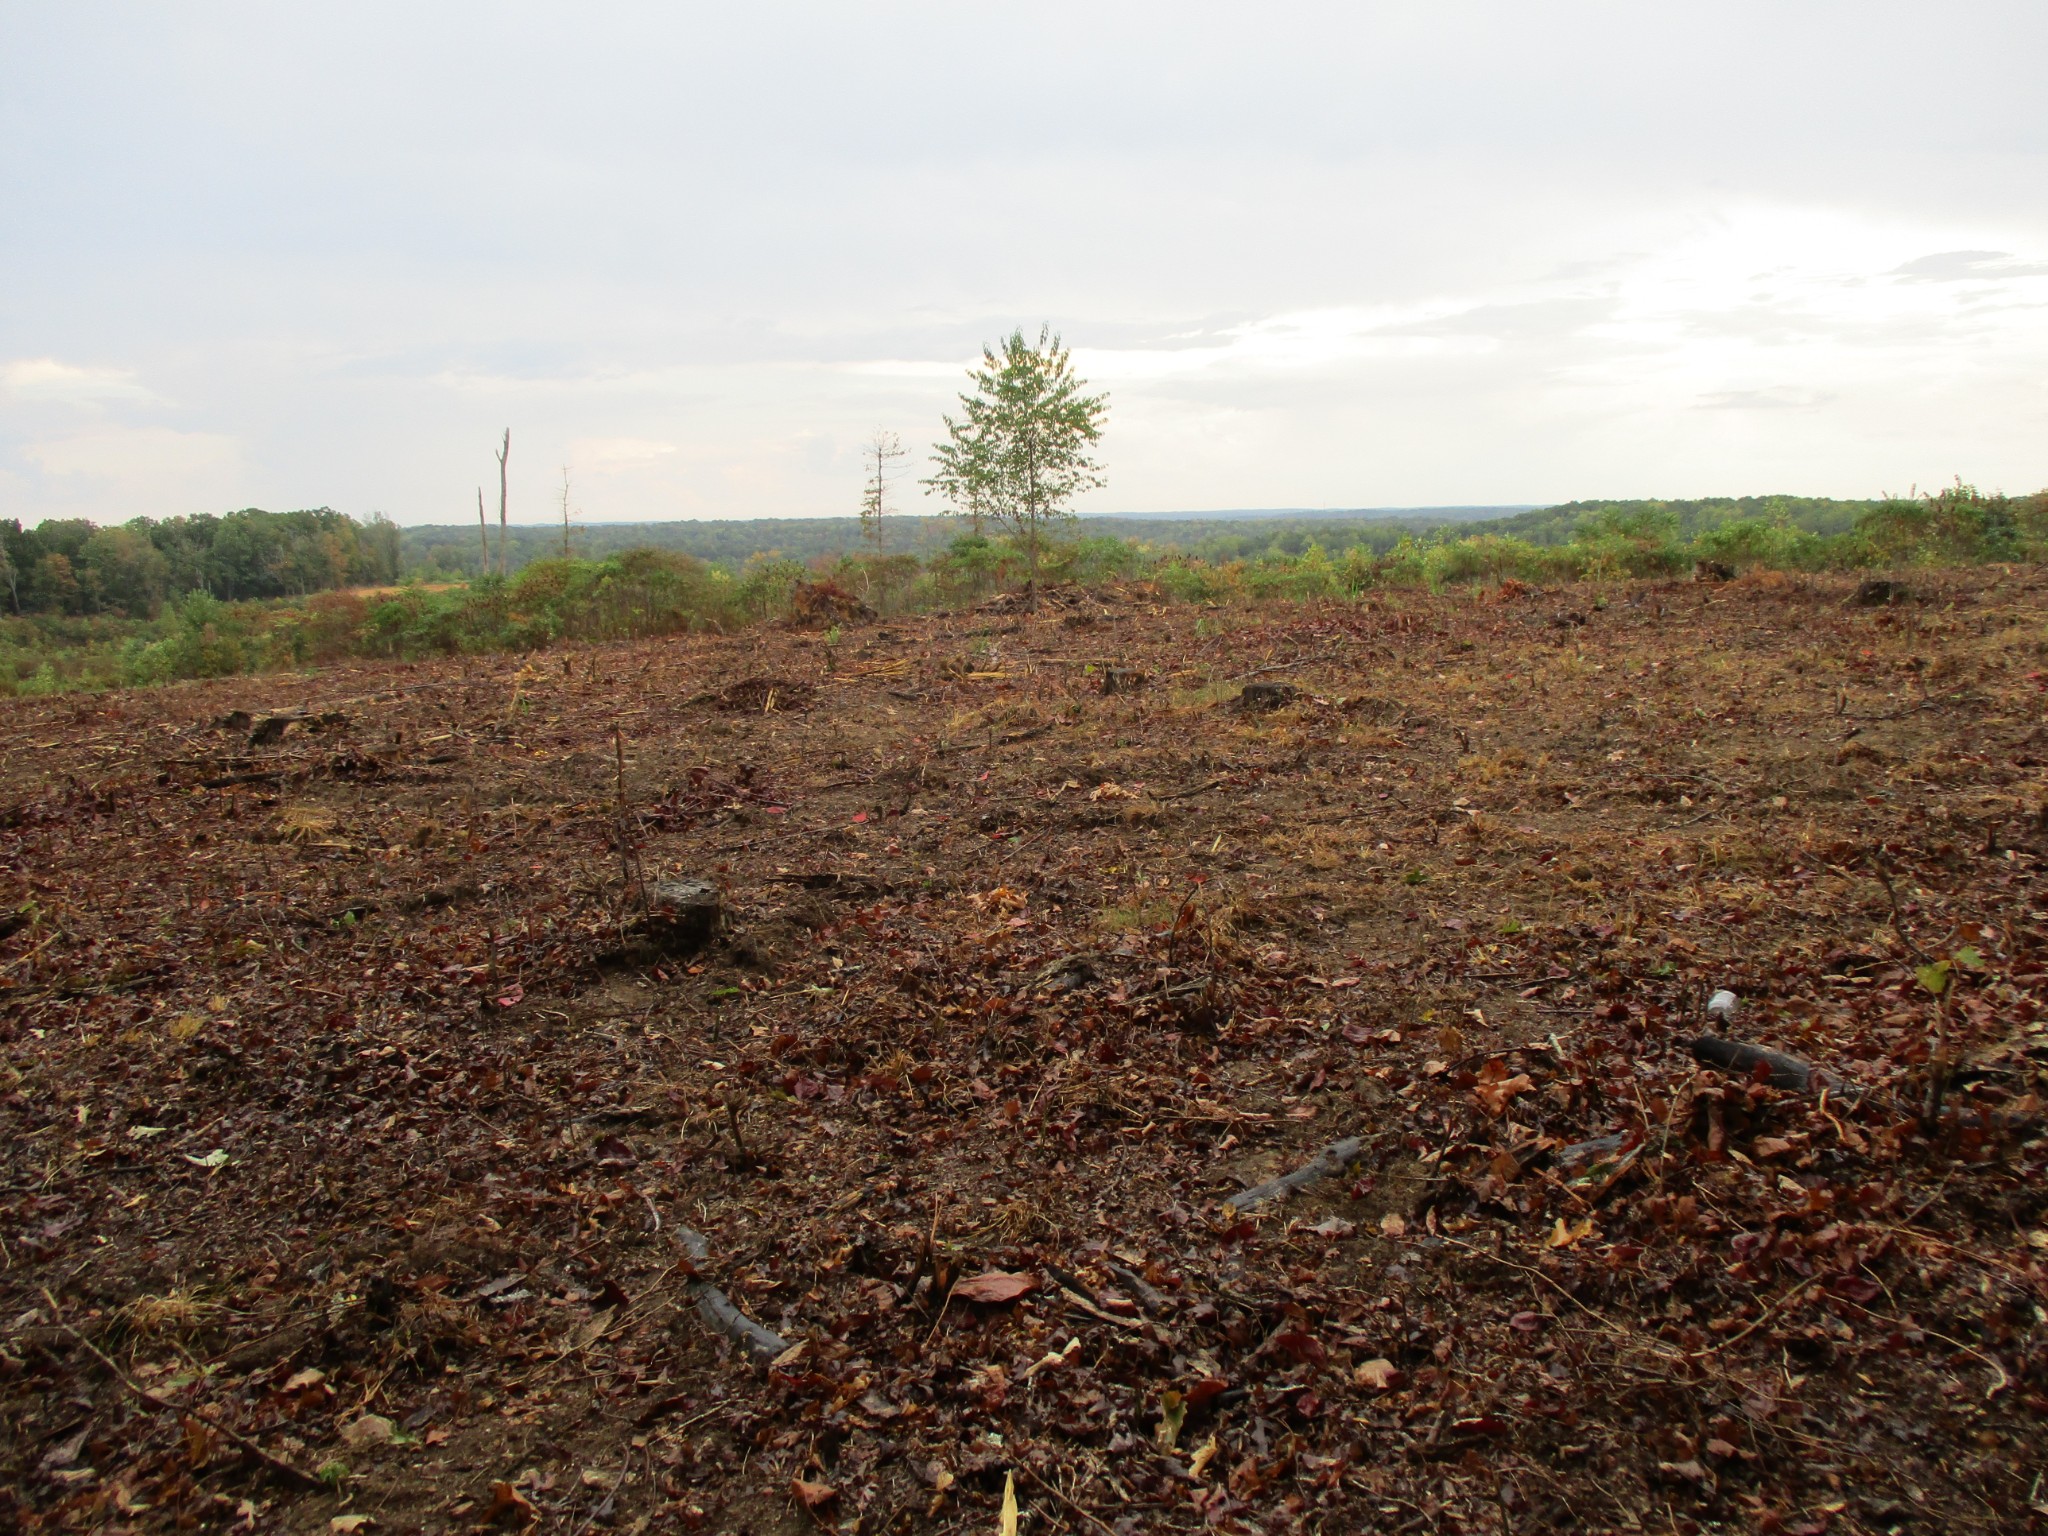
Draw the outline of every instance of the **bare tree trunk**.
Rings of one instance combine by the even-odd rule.
[[[507,479],[506,468],[509,456],[509,427],[504,432],[503,446],[497,455],[501,473],[499,568],[501,578],[509,575],[507,540]]]
[[[483,489],[479,486],[477,490],[481,549],[481,561],[479,569],[479,576],[486,576],[490,573],[491,560]]]
[[[570,489],[569,468],[566,464],[563,468],[562,510],[562,557],[565,561],[571,558]]]
[[[1027,590],[1035,598],[1039,577],[1039,541],[1040,507],[1037,460],[1034,442],[1026,441],[1026,502],[1025,509],[1029,571]]]

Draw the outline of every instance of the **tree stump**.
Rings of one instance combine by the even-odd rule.
[[[648,909],[640,928],[648,942],[665,953],[679,955],[694,953],[708,943],[717,928],[722,909],[720,893],[714,884],[700,879],[671,879],[654,882],[648,889]]]
[[[1293,685],[1283,683],[1260,682],[1246,684],[1235,702],[1238,709],[1245,712],[1275,710],[1295,703],[1301,696],[1301,690]]]

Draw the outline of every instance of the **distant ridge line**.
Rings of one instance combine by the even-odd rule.
[[[1546,508],[1554,503],[1535,503],[1337,508],[1257,508],[1214,511],[1078,512],[1079,521],[1180,521],[1195,522],[1269,519],[1364,520],[1426,518],[1463,521],[1503,517]],[[791,514],[748,518],[582,519],[578,527],[671,526],[681,524],[750,524],[780,522],[859,522],[852,514]],[[915,511],[896,514],[909,519],[942,517],[947,514]],[[433,524],[415,524],[410,527],[444,526]]]

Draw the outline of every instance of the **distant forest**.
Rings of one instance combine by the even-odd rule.
[[[434,525],[402,529],[379,515],[364,521],[325,508],[276,514],[256,509],[99,526],[83,520],[49,520],[31,529],[0,519],[0,600],[11,613],[153,617],[166,602],[196,591],[224,601],[299,597],[336,588],[472,580],[485,571],[485,543],[474,526]],[[1314,551],[1388,556],[1393,551],[1454,541],[1500,564],[1499,551],[1519,547],[1542,550],[1619,537],[1670,546],[1777,538],[1833,539],[1899,520],[1919,502],[1769,496],[1694,500],[1582,501],[1476,520],[1468,508],[1398,516],[1281,514],[1231,517],[1087,517],[1069,526],[1084,540],[1120,541],[1151,557],[1182,557],[1214,566],[1295,560]],[[644,548],[688,556],[733,575],[764,562],[818,567],[849,556],[907,555],[926,562],[945,553],[966,530],[957,519],[903,515],[884,520],[880,545],[863,540],[858,518],[768,519],[589,525],[570,529],[567,548],[576,559],[593,562]],[[564,533],[560,525],[526,525],[507,529],[503,563],[511,573],[564,554]],[[2006,501],[1969,494],[1965,503],[2000,523]],[[489,530],[489,566],[500,561],[499,529]],[[1990,545],[1971,558],[1996,556]]]
[[[686,554],[735,573],[757,558],[785,558],[807,563],[853,554],[907,554],[924,558],[941,551],[966,530],[958,518],[902,515],[884,519],[880,544],[863,540],[858,518],[718,520],[589,525],[571,530],[570,550],[577,558],[598,559],[630,549],[651,548]],[[1418,537],[1447,526],[1492,526],[1449,515],[1403,517],[1281,514],[1250,517],[1175,518],[1087,516],[1067,526],[1078,536],[1123,539],[1147,547],[1218,560],[1301,554],[1314,543],[1326,549],[1365,546],[1384,552],[1405,536]],[[425,579],[468,579],[481,569],[483,550],[480,532],[475,526],[425,525],[401,530],[404,569]],[[509,570],[563,554],[563,529],[528,525],[511,527],[506,563]],[[490,561],[498,560],[498,529],[490,529]]]
[[[304,596],[334,588],[395,582],[403,570],[398,526],[381,516],[362,521],[325,508],[281,513],[250,509],[220,515],[202,514],[161,519],[138,518],[110,527],[79,519],[46,520],[29,530],[15,520],[0,520],[0,598],[12,613],[153,615],[164,602],[198,590],[225,601]]]
[[[1384,555],[1402,540],[1449,534],[1513,537],[1535,545],[1563,545],[1595,523],[1650,518],[1687,540],[1728,523],[1756,521],[1812,535],[1845,534],[1883,501],[1763,496],[1696,500],[1581,501],[1490,518],[1474,518],[1466,507],[1404,514],[1269,514],[1209,517],[1082,517],[1069,527],[1080,536],[1122,539],[1149,550],[1182,554],[1212,563],[1300,556],[1313,546],[1331,552],[1362,548]],[[782,557],[808,563],[860,552],[929,556],[944,549],[963,531],[957,519],[903,515],[884,520],[882,546],[863,545],[857,518],[720,520],[594,525],[572,531],[571,550],[580,558],[599,559],[634,547],[677,551],[736,572],[756,557]],[[466,579],[480,570],[480,531],[460,525],[425,525],[401,530],[404,569],[425,579]],[[511,569],[562,554],[562,529],[530,526],[511,528],[507,565]],[[498,532],[491,529],[491,559],[496,562]]]

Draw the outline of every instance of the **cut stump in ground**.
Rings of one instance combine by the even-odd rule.
[[[648,889],[648,908],[640,929],[647,942],[667,955],[688,955],[704,947],[716,932],[723,907],[719,891],[711,882],[698,879],[673,879],[654,882]]]
[[[1245,685],[1235,701],[1235,708],[1245,712],[1262,712],[1276,710],[1297,702],[1302,696],[1302,690],[1291,684],[1268,682],[1254,682]]]

